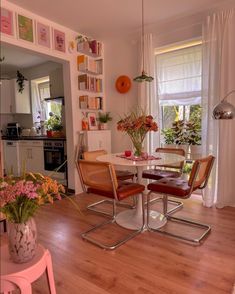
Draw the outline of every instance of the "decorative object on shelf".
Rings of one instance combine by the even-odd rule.
[[[54,49],[61,52],[65,52],[65,33],[56,29],[53,30],[54,42]]]
[[[86,113],[84,112],[82,112],[83,116],[82,121],[82,130],[89,130],[88,118]]]
[[[97,122],[96,115],[95,113],[88,113],[88,120],[89,130],[97,130],[98,128]]]
[[[24,81],[28,81],[27,80],[24,76],[25,75],[21,74],[17,69],[17,78],[16,82],[18,83],[18,92],[21,93],[23,92],[25,84],[24,85]]]
[[[50,48],[51,46],[50,29],[51,28],[47,25],[43,24],[39,22],[38,21],[36,25],[37,39],[37,44],[45,47]]]
[[[148,82],[152,82],[154,78],[152,76],[148,76],[144,69],[145,63],[145,54],[144,49],[145,51],[144,36],[144,0],[142,0],[142,32],[141,41],[142,63],[142,71],[141,75],[134,78],[133,80],[136,82],[142,82],[146,81]]]
[[[68,49],[69,53],[73,53],[75,50],[75,42],[73,41],[69,41]]]
[[[19,39],[20,39],[34,43],[34,24],[33,19],[30,18],[19,14],[18,15],[17,19],[18,23],[18,35]]]
[[[13,36],[14,33],[13,28],[13,12],[6,9],[2,7],[1,6],[1,11],[0,15],[1,19],[0,27],[0,31],[5,34]]]
[[[112,120],[112,117],[110,116],[110,112],[100,112],[98,113],[99,129],[103,130],[107,129],[107,123]]]
[[[129,77],[125,75],[122,75],[118,77],[116,81],[116,85],[115,83],[116,88],[119,93],[126,93],[130,90],[131,86],[131,81]]]
[[[140,108],[137,108],[136,110],[127,114],[117,122],[117,130],[124,132],[128,133],[127,134],[131,139],[133,146],[135,150],[134,155],[138,157],[141,156],[143,149],[143,143],[147,133],[151,131],[155,131],[154,132],[158,131],[158,126],[151,115],[146,115],[144,111]]]
[[[34,256],[37,245],[37,241],[36,239],[37,235],[36,226],[33,217],[39,207],[45,203],[52,203],[56,199],[61,200],[61,193],[64,193],[64,187],[49,177],[44,176],[38,173],[25,173],[25,171],[21,177],[8,176],[0,179],[0,211],[4,213],[9,223],[9,250],[12,260],[17,263],[21,263],[29,261]]]
[[[233,93],[235,93],[235,90],[232,90],[223,98],[221,102],[214,107],[213,112],[213,118],[217,120],[218,119],[233,119],[235,114],[235,107],[230,103],[226,101],[227,97],[231,95]]]

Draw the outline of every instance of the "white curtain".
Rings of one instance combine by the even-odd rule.
[[[235,13],[233,8],[229,10],[220,12],[208,16],[203,28],[203,72],[202,93],[203,123],[202,131],[203,151],[204,155],[212,154],[216,157],[216,161],[213,170],[207,189],[204,192],[204,204],[209,207],[216,203],[216,207],[235,206],[235,193],[234,184],[235,178],[234,174],[235,162],[235,154],[234,150],[235,142],[235,119],[231,120],[219,120],[217,121],[212,118],[212,112],[215,105],[221,101],[226,94],[235,88]],[[228,102],[235,103],[235,95],[228,97]]]
[[[154,80],[151,82],[145,82],[139,83],[138,94],[138,104],[141,108],[145,110],[147,114],[151,114],[159,124],[159,104],[157,100],[156,89],[155,71],[154,52],[153,41],[152,34],[145,34],[144,37],[144,65],[143,62],[143,52],[140,52],[139,61],[139,75],[142,71],[144,69],[148,76],[154,77]],[[159,132],[150,132],[145,143],[145,150],[151,153],[159,146],[160,139]],[[157,146],[155,145],[157,141]]]
[[[41,112],[42,112],[40,96],[38,87],[38,83],[33,81],[31,81],[31,88],[32,106],[32,110],[33,122],[40,122],[40,118],[39,117]]]
[[[156,56],[157,63],[158,94],[160,101],[160,105],[190,105],[201,104],[201,79],[202,49],[200,44],[196,46],[190,47],[172,51],[160,54]]]

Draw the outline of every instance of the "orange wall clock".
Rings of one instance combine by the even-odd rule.
[[[131,87],[131,81],[129,77],[128,76],[122,75],[123,76],[119,76],[116,81],[116,88],[119,93],[125,93],[129,91]]]

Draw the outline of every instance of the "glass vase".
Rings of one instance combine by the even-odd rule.
[[[23,263],[28,261],[32,259],[35,255],[36,250],[37,246],[37,231],[35,222],[33,218],[30,218],[29,220],[24,223],[9,223],[8,225],[9,253],[11,258],[13,262],[18,263]]]
[[[134,156],[139,157],[141,157],[143,149],[142,142],[133,142],[134,152],[133,150]]]

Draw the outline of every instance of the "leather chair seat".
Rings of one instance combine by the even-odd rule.
[[[190,186],[188,185],[188,181],[187,181],[180,179],[169,178],[165,178],[148,184],[147,188],[152,191],[154,191],[158,193],[162,193],[165,194],[170,195],[181,198],[188,198],[189,196]]]
[[[134,174],[135,173],[127,171],[121,170],[115,170],[116,174],[118,180],[122,181],[130,179],[133,180]]]
[[[117,192],[118,201],[119,200],[121,200],[133,195],[140,193],[141,193],[145,190],[145,186],[144,186],[140,184],[128,182],[120,182],[116,192]],[[114,198],[113,191],[103,190],[98,189],[90,187],[89,187],[87,191],[89,193],[99,194],[100,195],[111,198]]]
[[[181,173],[176,171],[167,170],[155,169],[151,169],[147,170],[144,170],[141,177],[154,180],[160,180],[160,179],[169,177],[172,178],[177,178],[181,176]]]

